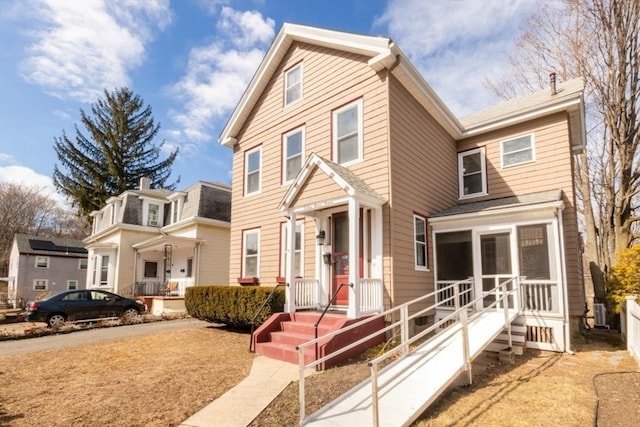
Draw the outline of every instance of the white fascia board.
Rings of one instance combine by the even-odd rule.
[[[492,131],[548,115],[563,111],[570,111],[579,108],[582,103],[582,96],[581,94],[573,98],[567,99],[557,103],[548,104],[541,107],[526,111],[522,113],[513,114],[506,117],[491,121],[465,129],[459,139],[465,138]]]

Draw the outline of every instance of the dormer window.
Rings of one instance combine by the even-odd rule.
[[[290,105],[301,100],[303,95],[303,75],[302,62],[285,72],[285,107]]]
[[[150,203],[149,206],[148,211],[147,224],[150,226],[158,226],[159,224],[159,205]]]
[[[100,229],[100,223],[102,219],[102,212],[93,212],[92,214],[93,218],[92,229],[92,234],[97,234]]]

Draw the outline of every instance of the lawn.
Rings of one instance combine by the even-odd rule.
[[[249,373],[254,355],[248,352],[248,336],[220,329],[205,327],[164,333],[23,355],[0,357],[0,425],[14,427],[40,425],[54,426],[176,426],[242,380]]]

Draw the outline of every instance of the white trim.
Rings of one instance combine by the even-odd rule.
[[[487,179],[486,156],[485,147],[480,147],[478,148],[458,153],[458,164],[459,196],[460,199],[466,199],[484,196],[488,195],[487,186]],[[464,194],[464,170],[463,166],[465,157],[480,153],[480,171],[475,173],[481,173],[481,185],[482,183],[481,191],[476,193]]]
[[[334,162],[343,166],[348,166],[363,161],[363,100],[361,98],[357,100],[332,111],[332,140],[333,160]],[[357,132],[357,157],[342,163],[339,157],[338,136],[338,116],[343,113],[353,109],[354,107],[357,108],[356,114],[357,122],[357,128],[355,132]],[[342,136],[343,140],[346,137],[353,136],[353,132],[352,134]]]
[[[262,163],[262,145],[261,145],[246,151],[244,154],[244,186],[243,191],[245,197],[250,196],[256,195],[261,193],[262,173],[263,166]],[[249,173],[256,173],[257,171],[258,177],[258,187],[255,191],[248,192],[248,181]],[[258,170],[249,172],[248,168],[249,166],[249,156],[253,155],[254,153],[258,153],[259,164],[258,165]]]
[[[427,218],[423,216],[414,213],[412,219],[413,217],[413,236],[414,258],[414,269],[418,271],[429,271],[428,255],[427,222]],[[424,242],[420,242],[417,240],[418,234],[418,230],[416,226],[416,220],[421,220],[424,224]],[[418,259],[417,244],[420,243],[424,245],[424,261],[425,265],[423,266],[417,263]]]
[[[297,175],[304,165],[305,153],[306,128],[304,125],[283,134],[282,137],[282,184],[284,185],[289,184],[294,181]],[[288,138],[299,133],[301,134],[301,141],[300,152],[295,156],[290,156],[288,152]],[[296,156],[300,157],[300,167],[293,178],[287,179],[288,172],[287,163],[288,160]]]
[[[289,231],[289,221],[280,223],[281,238],[280,239],[280,258],[279,275],[282,277],[286,277],[286,261],[289,257],[289,253],[288,249],[290,240],[288,235]],[[305,245],[305,235],[304,226],[305,222],[303,218],[296,221],[296,233],[300,233],[300,250],[294,250],[294,254],[293,258],[295,261],[295,253],[299,251],[300,257],[300,268],[299,275],[304,277],[305,273],[304,253]],[[298,275],[293,268],[292,273],[294,276]]]
[[[261,228],[255,228],[253,229],[242,230],[242,238],[243,246],[242,244],[241,271],[241,277],[259,277],[260,271],[260,262]],[[257,235],[257,245],[256,264],[256,270],[255,275],[248,275],[246,271],[247,245],[247,240],[248,236],[253,235]]]
[[[535,139],[534,133],[529,133],[507,139],[500,142],[500,156],[501,168],[508,168],[518,166],[523,164],[532,163],[536,161]],[[520,149],[505,153],[504,148],[505,144],[519,139],[523,139],[527,137],[529,138],[529,148]],[[527,151],[531,151],[531,158],[527,160],[505,165],[504,158],[505,158],[505,154],[509,155]]]
[[[67,280],[67,290],[77,290],[79,285],[79,282],[80,281],[71,279],[72,280]],[[75,287],[71,288],[70,285],[73,282],[75,282]]]
[[[303,62],[300,62],[284,72],[284,94],[283,98],[284,104],[284,108],[291,106],[303,100],[304,98],[303,89],[304,91],[304,81]],[[295,70],[299,70],[300,77],[297,85],[299,85],[299,97],[291,101],[287,102],[287,97],[289,89],[291,89],[295,86],[289,86],[289,77],[290,73],[294,72]]]
[[[46,279],[33,279],[32,286],[32,290],[37,291],[44,291],[48,290],[48,280]],[[44,289],[37,289],[36,286],[37,282],[42,282],[44,285]]]
[[[36,254],[34,261],[34,267],[37,269],[47,269],[51,266],[50,265],[51,260],[49,256],[37,255]],[[46,266],[39,266],[38,263],[39,259],[43,259],[46,260]]]

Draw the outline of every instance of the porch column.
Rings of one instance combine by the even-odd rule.
[[[286,255],[286,263],[285,280],[286,284],[285,293],[286,299],[284,309],[285,312],[291,313],[296,311],[296,292],[294,280],[295,245],[296,227],[296,216],[295,212],[291,211],[288,214],[288,225],[287,244],[289,249]]]
[[[359,283],[360,235],[359,230],[360,218],[360,205],[358,201],[350,197],[348,204],[349,232],[349,284],[352,285],[349,289],[349,305],[347,311],[347,317],[353,319],[359,318],[360,314],[360,288]]]
[[[326,282],[325,277],[328,277],[326,270],[328,270],[324,263],[323,256],[325,250],[325,246],[321,246],[317,244],[315,246],[315,278],[318,285],[316,289],[316,303],[320,306],[326,305],[328,300],[324,286]],[[328,232],[327,221],[326,216],[321,216],[316,218],[315,219],[315,232],[314,236],[317,236],[322,231]]]

